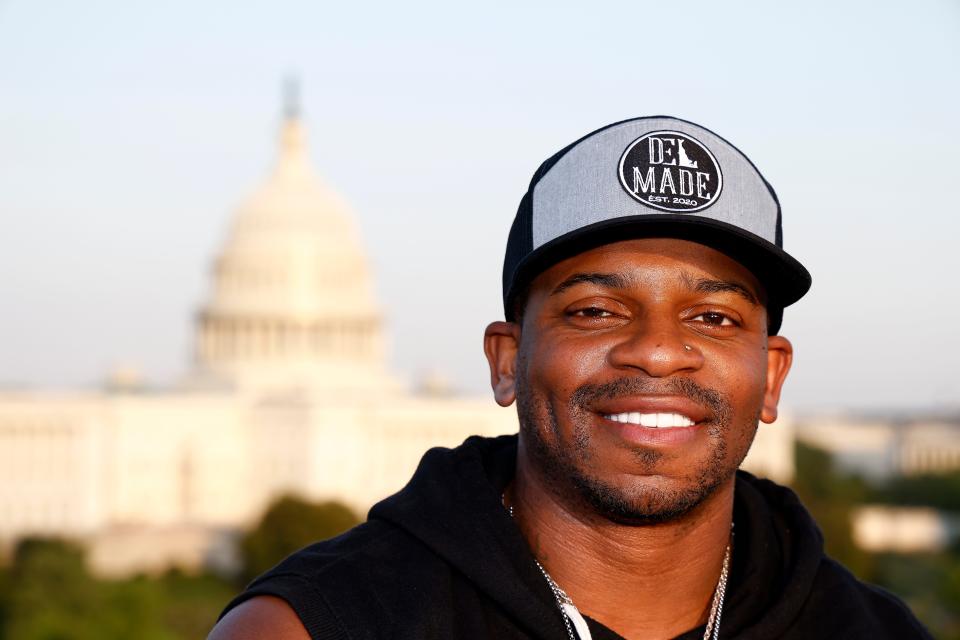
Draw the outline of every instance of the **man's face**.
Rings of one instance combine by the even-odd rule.
[[[521,455],[558,497],[583,501],[615,521],[643,523],[671,520],[690,511],[731,478],[751,445],[759,419],[773,421],[781,383],[790,364],[789,342],[780,337],[767,338],[763,292],[751,273],[727,256],[697,243],[670,239],[640,239],[606,245],[565,260],[539,275],[531,285],[516,343],[512,388],[517,400],[521,434]],[[500,403],[511,397],[496,386]]]

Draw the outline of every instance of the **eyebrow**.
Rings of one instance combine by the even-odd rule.
[[[551,293],[551,296],[556,295],[570,288],[579,284],[593,284],[608,288],[626,288],[628,284],[627,280],[623,275],[608,273],[578,273],[569,277],[557,285]]]
[[[753,305],[758,305],[759,302],[756,295],[745,286],[739,283],[732,281],[709,279],[705,278],[693,279],[685,274],[682,278],[687,285],[695,291],[705,293],[729,292],[737,294]]]
[[[730,292],[738,295],[753,305],[758,305],[759,301],[756,295],[745,285],[732,281],[703,278],[694,278],[683,272],[681,279],[687,287],[694,291],[705,293]],[[567,278],[556,286],[551,293],[551,296],[559,294],[579,284],[592,284],[606,288],[619,289],[627,288],[629,284],[629,279],[620,274],[591,272],[589,273],[577,273]]]

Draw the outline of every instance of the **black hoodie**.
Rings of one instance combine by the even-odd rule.
[[[531,638],[564,640],[567,632],[553,596],[521,534],[501,504],[500,496],[514,473],[517,445],[516,435],[492,439],[473,437],[456,449],[431,449],[423,458],[412,480],[402,491],[372,507],[367,522],[338,537],[301,549],[255,581],[223,611],[257,595],[273,595],[288,601],[313,639],[368,639]],[[860,582],[823,552],[821,533],[792,490],[738,471],[734,512],[736,539],[719,637],[751,640],[826,638],[910,639],[931,637],[900,600],[879,588]],[[617,639],[620,635],[587,618],[594,640]],[[699,640],[705,631],[702,626],[678,636],[676,640]]]

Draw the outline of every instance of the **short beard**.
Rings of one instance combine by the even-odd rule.
[[[521,433],[535,465],[547,482],[547,486],[561,499],[575,499],[606,519],[626,525],[649,525],[674,521],[688,515],[734,475],[749,445],[731,467],[727,461],[727,440],[731,435],[733,412],[730,402],[719,392],[705,388],[686,378],[663,380],[648,378],[621,378],[609,383],[581,386],[571,395],[570,404],[573,425],[572,442],[564,448],[559,420],[552,406],[542,398],[527,392],[525,372],[521,371],[517,381],[517,407]],[[691,486],[675,489],[652,486],[639,487],[632,491],[609,484],[585,471],[604,462],[597,459],[591,443],[593,435],[587,419],[590,413],[586,407],[597,401],[643,394],[657,394],[681,396],[709,409],[714,418],[708,427],[708,435],[715,444],[710,458],[700,470]],[[636,445],[632,450],[642,474],[645,469],[653,470],[664,454],[656,450]],[[749,433],[751,443],[757,426],[758,410]]]

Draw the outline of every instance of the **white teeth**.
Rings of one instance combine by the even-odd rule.
[[[616,422],[634,424],[650,428],[669,428],[694,426],[695,422],[686,416],[675,413],[654,413],[625,412],[621,413],[604,415],[606,419]]]

